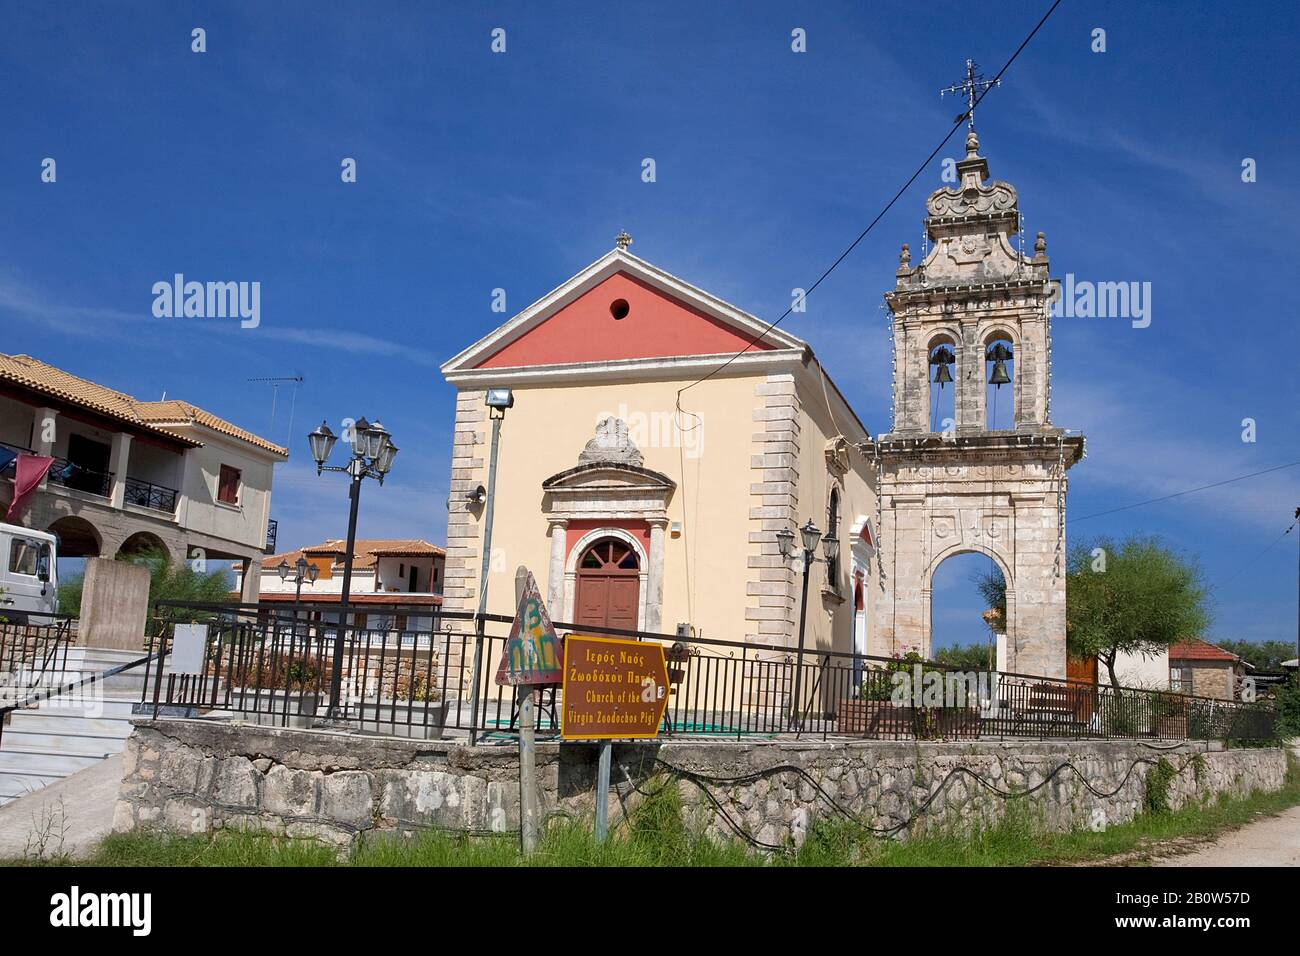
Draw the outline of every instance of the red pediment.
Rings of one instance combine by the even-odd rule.
[[[621,270],[600,282],[476,364],[474,368],[500,368],[733,353],[745,348],[754,337],[754,333],[728,324]],[[776,347],[765,339],[752,347],[751,351],[767,351]]]

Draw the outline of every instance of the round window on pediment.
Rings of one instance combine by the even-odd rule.
[[[630,306],[626,299],[618,298],[611,303],[609,308],[612,316],[615,320],[623,320],[630,312]]]

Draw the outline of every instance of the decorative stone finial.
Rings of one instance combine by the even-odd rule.
[[[1046,247],[1045,233],[1039,230],[1036,237],[1034,248],[1036,256],[1041,257],[1045,255]]]
[[[966,147],[967,159],[977,158],[980,145],[978,136],[972,127],[966,138]]]
[[[902,246],[899,259],[900,268],[905,268],[909,266],[911,257],[909,246],[909,244],[905,242]]]
[[[622,250],[626,250],[628,246],[633,242],[632,237],[625,231],[620,231],[615,241],[616,247]]]
[[[628,464],[638,466],[643,465],[643,457],[640,451],[630,438],[627,424],[621,419],[608,415],[598,423],[594,437],[588,441],[578,459],[580,464],[603,463]]]

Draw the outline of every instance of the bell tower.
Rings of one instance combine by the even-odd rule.
[[[885,295],[893,341],[894,375],[892,429],[863,447],[877,466],[880,598],[876,601],[872,653],[894,656],[913,650],[931,657],[931,583],[937,566],[955,553],[974,552],[988,555],[1002,571],[1007,586],[1006,643],[998,665],[1009,672],[1065,677],[1065,535],[1066,471],[1084,456],[1084,440],[1052,424],[1050,303],[1054,291],[1043,232],[1037,234],[1032,257],[1024,255],[1017,193],[1009,183],[992,180],[973,123],[973,93],[964,85],[972,100],[964,158],[955,163],[956,184],[938,189],[927,198],[924,256],[914,265],[908,244],[903,245],[894,289]],[[968,84],[978,82],[968,61]]]

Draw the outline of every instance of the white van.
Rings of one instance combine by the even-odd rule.
[[[52,533],[34,530],[15,525],[0,523],[0,618],[26,619],[30,616],[54,615],[58,613],[57,574],[57,539]]]

